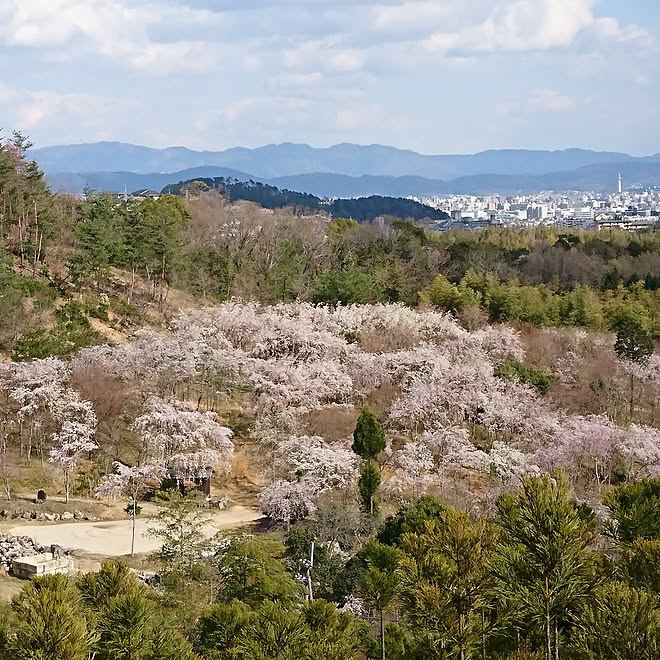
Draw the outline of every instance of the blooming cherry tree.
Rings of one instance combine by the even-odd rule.
[[[143,413],[135,420],[134,429],[139,433],[142,440],[142,453],[144,462],[161,464],[167,467],[177,480],[194,479],[206,476],[206,467],[213,467],[224,473],[230,472],[234,448],[232,441],[232,431],[217,422],[217,414],[210,412],[200,412],[181,405],[175,405],[154,397],[147,402]]]
[[[120,462],[114,462],[115,473],[106,475],[95,491],[97,495],[113,499],[119,496],[129,496],[132,510],[131,516],[132,520],[131,555],[134,556],[135,538],[135,526],[137,514],[137,502],[152,481],[163,477],[164,470],[163,466],[155,464],[131,467],[125,465]]]
[[[95,417],[94,425],[73,421],[65,421],[59,431],[53,435],[54,446],[50,451],[49,461],[61,469],[64,475],[65,493],[65,502],[69,503],[69,496],[70,476],[80,458],[85,454],[97,449],[98,445],[93,438],[95,430]]]
[[[293,522],[304,519],[316,511],[316,503],[314,498],[313,491],[305,481],[293,482],[282,480],[275,482],[262,491],[259,497],[259,503],[262,513],[276,521],[286,523],[287,527]]]
[[[319,493],[334,489],[345,489],[354,484],[357,475],[356,454],[348,448],[340,445],[331,445],[319,436],[293,436],[278,445],[276,452],[275,468],[286,471],[289,476],[299,476],[304,479],[309,489],[315,493]]]

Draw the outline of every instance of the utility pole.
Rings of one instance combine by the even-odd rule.
[[[313,540],[311,544],[310,562],[307,571],[308,593],[308,599],[310,602],[313,601],[313,592],[311,572],[314,565],[314,556],[315,544]]]

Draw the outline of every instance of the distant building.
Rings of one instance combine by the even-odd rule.
[[[161,193],[157,191],[149,189],[141,189],[136,191],[135,191],[129,195],[130,198],[135,199],[145,199],[149,198],[154,199],[158,199],[161,195]]]
[[[596,220],[596,229],[598,230],[615,228],[627,231],[634,231],[638,232],[654,230],[659,226],[657,219],[649,219],[642,217],[603,217],[600,221],[601,215]]]

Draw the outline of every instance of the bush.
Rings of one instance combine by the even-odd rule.
[[[506,360],[499,363],[495,369],[495,375],[503,380],[509,381],[516,380],[535,389],[541,394],[546,394],[549,390],[551,382],[551,377],[545,372],[531,365],[524,364],[514,360]]]

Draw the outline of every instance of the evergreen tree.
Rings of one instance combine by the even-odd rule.
[[[573,632],[571,644],[571,658],[579,660],[656,660],[660,655],[660,602],[656,596],[642,589],[635,589],[623,583],[613,582],[602,585],[596,592],[594,599],[584,603],[579,612],[578,623]]]
[[[88,660],[91,656],[92,648],[96,638],[84,615],[80,595],[71,581],[62,574],[35,578],[23,588],[21,592],[12,599],[12,609],[17,618],[8,645],[12,660]]]
[[[382,660],[386,659],[386,646],[384,616],[385,612],[391,608],[394,603],[398,593],[399,579],[397,572],[400,560],[400,552],[397,548],[380,544],[372,540],[365,545],[360,554],[366,563],[366,571],[360,589],[360,593],[368,605],[379,613],[381,654]]]
[[[370,460],[376,457],[376,455],[385,449],[385,432],[372,409],[366,406],[358,419],[353,435],[353,441],[352,448],[354,452],[366,460]]]
[[[501,534],[497,550],[498,558],[493,567],[496,592],[504,601],[517,609],[519,619],[534,624],[545,636],[545,660],[553,660],[553,651],[559,655],[561,627],[567,625],[578,606],[588,599],[597,580],[595,573],[595,561],[589,547],[596,536],[597,523],[592,510],[572,499],[566,476],[559,471],[539,478],[524,477],[521,489],[512,495],[501,495],[497,502],[497,521]]]
[[[470,658],[475,651],[484,645],[486,634],[484,612],[489,605],[489,594],[491,578],[490,567],[495,538],[492,526],[483,520],[474,525],[466,512],[447,508],[442,514],[441,519],[427,521],[424,530],[417,533],[405,533],[400,542],[405,554],[402,560],[401,579],[401,596],[411,628],[419,637],[426,637],[439,658]]]
[[[364,510],[369,514],[374,515],[378,512],[379,506],[376,497],[381,481],[381,474],[377,467],[372,462],[366,462],[363,466],[360,477],[358,482],[358,486]]]
[[[660,539],[660,479],[649,479],[638,482],[622,484],[618,486],[607,495],[604,502],[609,510],[610,519],[605,528],[605,533],[616,540],[621,545],[631,544],[637,539]]]
[[[151,607],[144,594],[140,593],[117,596],[110,600],[99,614],[97,628],[99,635],[96,652],[96,657],[100,660],[146,660],[149,647],[150,634],[149,623],[151,612]]]

